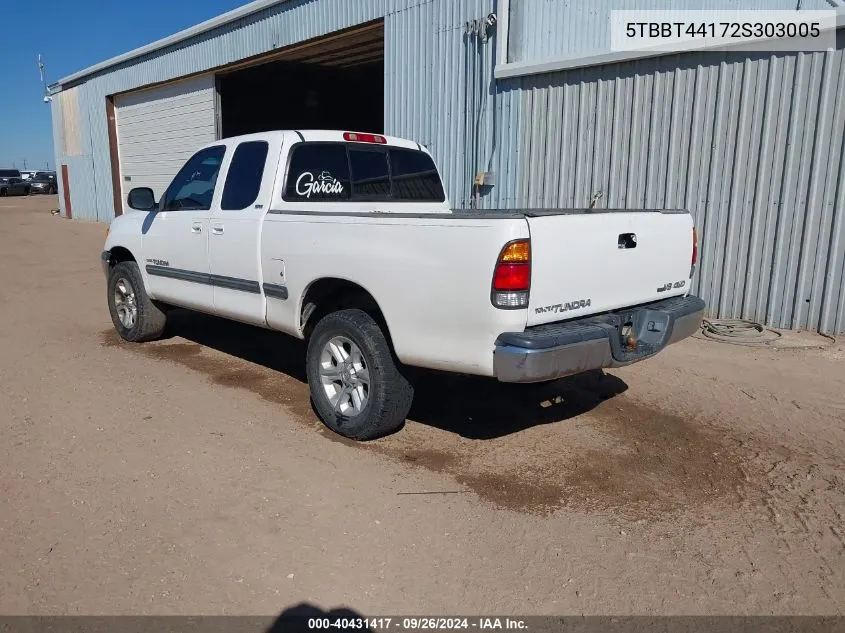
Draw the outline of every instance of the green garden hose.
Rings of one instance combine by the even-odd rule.
[[[737,319],[704,319],[701,327],[703,336],[717,341],[737,345],[756,347],[767,346],[781,338],[781,334],[776,331],[769,329],[758,323],[752,321]]]

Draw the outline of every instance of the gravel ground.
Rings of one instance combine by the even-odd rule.
[[[507,386],[484,380],[422,372],[416,379],[418,397],[404,430],[384,440],[354,445],[324,430],[310,409],[303,373],[303,345],[280,335],[187,312],[176,312],[166,341],[140,345],[121,343],[110,325],[99,261],[105,226],[51,216],[55,196],[0,199],[0,487],[0,614],[273,614],[304,600],[325,608],[343,605],[365,613],[630,614],[841,614],[845,605],[845,394],[845,348],[840,344],[822,348],[759,350],[690,338],[643,364],[539,386]]]

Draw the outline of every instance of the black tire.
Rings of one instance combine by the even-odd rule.
[[[52,186],[51,186],[48,191],[49,194],[51,195],[55,195],[57,192],[56,188]]]
[[[107,285],[107,299],[110,313],[114,326],[118,333],[124,340],[132,342],[141,342],[153,340],[161,337],[166,325],[166,314],[158,308],[146,293],[140,271],[136,262],[129,261],[119,263],[110,269]],[[122,322],[116,304],[116,294],[120,280],[129,283],[133,294],[136,313],[134,321],[130,328]]]
[[[306,361],[306,371],[314,409],[329,429],[345,437],[356,440],[370,440],[392,433],[402,426],[413,401],[413,388],[400,371],[400,363],[395,358],[382,330],[373,318],[364,311],[356,309],[345,309],[325,315],[316,325],[309,339]],[[329,342],[335,337],[343,337],[358,345],[369,373],[369,383],[366,401],[360,413],[350,415],[335,409],[323,387],[320,374],[323,352]]]
[[[7,194],[7,190],[5,189],[0,189],[0,196],[1,196],[5,197]]]

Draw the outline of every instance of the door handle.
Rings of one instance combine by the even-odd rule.
[[[200,222],[193,222],[191,229],[192,233],[201,233],[202,231],[202,223]]]
[[[224,233],[224,225],[220,223],[219,223],[212,225],[212,230],[213,234],[220,235]]]

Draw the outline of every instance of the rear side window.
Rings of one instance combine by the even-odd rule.
[[[221,210],[242,210],[254,204],[261,186],[268,150],[268,143],[263,141],[250,141],[239,144],[234,153],[228,172],[222,196],[221,205]]]
[[[349,199],[351,192],[349,166],[345,144],[340,143],[315,143],[311,144],[299,144],[294,147],[290,161],[284,199],[291,201],[341,201]]]
[[[434,163],[431,157],[424,152],[398,148],[390,148],[390,155],[393,189],[393,200],[400,201],[429,202],[444,202],[445,196],[442,185]]]
[[[376,198],[382,200],[390,199],[391,191],[390,173],[388,163],[387,152],[383,151],[360,149],[349,147],[349,162],[351,171],[352,187],[352,195],[357,198]]]

